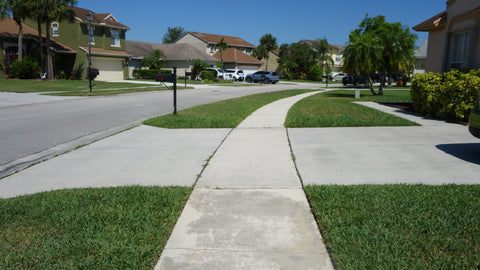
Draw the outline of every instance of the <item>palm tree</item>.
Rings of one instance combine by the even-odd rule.
[[[376,72],[380,66],[382,49],[379,38],[371,34],[354,34],[352,33],[343,54],[343,70],[348,73],[353,74],[361,74],[364,78],[369,80],[372,94],[377,95],[373,88],[373,84],[370,75]]]
[[[329,44],[326,38],[325,37],[321,39],[317,39],[313,44],[313,46],[318,53],[318,59],[321,64],[323,73],[326,73],[326,67],[330,67],[333,66],[334,62],[330,55],[334,50]]]
[[[222,69],[223,69],[224,64],[223,61],[223,52],[228,48],[228,44],[224,42],[224,38],[222,37],[220,41],[214,45],[215,50],[216,49],[218,48],[220,52]]]
[[[68,6],[76,4],[77,0],[36,0],[38,5],[42,6],[35,15],[37,20],[45,22],[46,26],[46,37],[47,59],[47,75],[48,79],[54,79],[53,68],[53,63],[51,48],[50,30],[50,26],[53,21],[58,20],[67,19],[73,22],[74,18],[74,12]]]
[[[30,1],[22,0],[0,0],[0,17],[2,18],[6,16],[11,12],[13,20],[16,22],[19,28],[18,37],[18,61],[22,61],[23,57],[23,28],[22,21],[26,18],[30,11],[29,6]]]
[[[270,51],[272,51],[278,48],[277,42],[275,37],[274,37],[270,34],[265,34],[265,35],[261,37],[259,46],[263,47],[264,51],[263,59],[264,57],[266,60],[266,70],[268,70],[268,63],[269,55]]]

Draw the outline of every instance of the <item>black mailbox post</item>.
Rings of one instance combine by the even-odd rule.
[[[173,98],[174,112],[173,112],[176,116],[177,110],[177,95],[176,91],[177,89],[176,70],[178,68],[174,67],[173,68],[173,74],[167,73],[159,73],[155,75],[155,80],[159,82],[172,82],[173,84]]]

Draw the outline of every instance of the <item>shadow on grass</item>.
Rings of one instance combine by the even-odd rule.
[[[462,144],[445,144],[437,145],[436,148],[450,155],[465,161],[475,164],[480,165],[480,143],[464,143]]]

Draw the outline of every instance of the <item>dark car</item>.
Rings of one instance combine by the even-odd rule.
[[[367,83],[365,79],[362,75],[354,75],[350,74],[348,75],[342,79],[343,86],[344,85],[355,85],[364,84],[366,85]]]
[[[245,80],[248,82],[262,82],[266,84],[272,83],[273,84],[277,83],[279,80],[279,75],[277,72],[271,71],[257,71],[256,73],[250,74],[247,75]]]

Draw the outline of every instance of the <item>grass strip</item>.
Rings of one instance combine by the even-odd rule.
[[[415,185],[364,185],[362,186],[306,186],[305,190],[333,261],[339,269],[480,269],[480,185],[453,185],[437,186]]]
[[[50,81],[34,80],[6,79],[0,79],[0,92],[28,93],[66,91],[76,91],[89,90],[88,81],[78,80],[54,80]],[[133,89],[139,87],[156,87],[155,85],[145,84],[119,83],[104,82],[98,81],[93,81],[92,84],[94,90],[114,89],[123,88]]]
[[[177,112],[177,115],[170,114],[157,117],[144,121],[145,125],[167,128],[234,128],[253,112],[259,108],[274,101],[284,98],[311,91],[312,90],[290,90],[288,91],[281,91],[258,94],[237,98],[217,102],[198,106],[183,110]]]
[[[418,124],[408,120],[367,107],[353,103],[353,101],[395,102],[402,101],[411,101],[410,92],[403,90],[385,90],[383,96],[375,96],[371,95],[369,90],[361,91],[361,99],[354,99],[355,91],[343,90],[345,91],[330,91],[311,96],[301,100],[291,107],[285,122],[285,126],[293,128],[298,127],[357,127],[380,126],[416,126]]]
[[[147,187],[132,186],[126,187],[91,189],[77,189],[48,192],[8,199],[0,199],[0,269],[153,269],[186,202],[192,190],[190,187]]]

